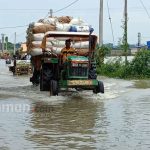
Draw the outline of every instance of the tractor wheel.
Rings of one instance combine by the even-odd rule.
[[[50,68],[46,66],[43,66],[43,67],[40,74],[40,91],[49,91],[50,85],[50,83],[49,85],[51,78],[52,80],[53,73],[52,75],[52,70],[48,69]]]
[[[55,96],[58,95],[58,82],[55,80],[51,80],[50,83],[50,94],[51,96]]]
[[[93,91],[93,93],[97,94],[98,93],[104,93],[104,85],[102,81],[98,81],[98,85],[97,86]]]
[[[104,93],[104,85],[102,81],[98,81],[99,85],[99,91],[100,93]]]
[[[39,83],[40,73],[41,72],[35,69],[33,73],[33,75],[30,79],[30,83],[31,81],[33,85],[38,85]]]

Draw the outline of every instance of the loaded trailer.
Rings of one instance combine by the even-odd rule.
[[[34,68],[33,76],[29,80],[34,84],[40,84],[40,90],[43,91],[50,91],[50,95],[53,96],[58,95],[62,88],[68,89],[69,88],[81,89],[86,90],[92,90],[94,94],[95,93],[104,93],[104,86],[102,81],[97,80],[96,65],[95,56],[95,52],[97,41],[97,36],[93,34],[86,32],[66,32],[50,31],[46,33],[45,32],[44,38],[43,38],[41,47],[42,49],[42,55],[35,57],[33,57],[32,61]],[[47,43],[48,41],[52,43],[54,42],[61,43],[62,43],[68,39],[72,41],[72,47],[76,48],[75,49],[75,52],[66,57],[66,62],[63,62],[63,57],[61,51],[57,51],[59,47],[58,44],[56,50],[53,45],[50,49],[47,49]],[[86,49],[79,47],[77,47],[84,43],[86,43]]]

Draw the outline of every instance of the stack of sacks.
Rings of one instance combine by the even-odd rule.
[[[45,33],[49,31],[56,31],[75,32],[89,32],[91,31],[91,27],[86,24],[82,19],[77,19],[67,16],[63,16],[65,17],[55,17],[51,18],[41,19],[36,23],[31,23],[28,28],[27,31],[27,45],[28,53],[29,53],[33,56],[42,55],[42,53],[41,44]],[[53,51],[53,53],[58,54],[60,54],[61,50],[61,49],[65,47],[65,40],[67,39],[61,39],[47,38],[46,46],[46,50],[49,51]],[[76,48],[80,55],[80,50],[82,54],[84,54],[84,50],[86,54],[89,46],[89,43],[80,41],[72,44],[72,47]]]
[[[65,40],[67,39],[63,38],[65,39],[59,38],[55,39],[51,38],[47,38],[47,39],[46,43],[47,47],[51,48],[52,52],[56,54],[60,54],[62,49],[65,47]],[[72,43],[71,47],[75,48],[76,51],[78,55],[86,56],[88,55],[89,47],[89,42],[87,41],[80,41],[76,42],[72,42]]]
[[[55,25],[51,23],[49,24],[41,22],[41,20],[37,23],[32,23],[30,24],[28,29],[27,30],[27,38],[26,36],[27,42],[27,47],[28,53],[29,53],[33,56],[41,55],[42,53],[41,44],[44,36],[46,32],[50,31],[54,31],[56,30],[56,26]]]
[[[89,32],[93,31],[93,28],[86,23],[81,19],[79,18],[80,19],[75,18],[70,21],[71,27],[69,31],[72,32]]]
[[[89,48],[89,42],[87,41],[81,41],[74,43],[73,47],[76,49],[78,55],[83,56],[88,56]]]

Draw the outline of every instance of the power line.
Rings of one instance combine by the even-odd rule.
[[[0,27],[0,29],[4,29],[15,28],[27,27],[29,25],[25,25],[23,26],[17,26],[5,27]]]
[[[44,19],[48,17],[48,15],[52,15],[52,13],[56,13],[61,11],[71,6],[77,2],[78,1],[80,0],[75,0],[75,1],[64,7],[60,9],[53,12],[54,11],[51,9],[49,10],[52,11],[51,14],[49,11],[44,18]]]
[[[150,14],[149,13],[142,0],[139,0],[141,3],[143,7],[149,18],[150,18]]]
[[[113,40],[113,45],[114,43],[114,35],[112,23],[110,14],[108,0],[107,2],[107,6],[109,18],[111,27],[112,36]]]
[[[9,9],[5,8],[7,9],[3,8],[5,9],[0,9],[0,11],[4,11],[7,10],[5,11],[12,10],[32,10],[30,11],[35,10],[49,10],[47,9],[41,9],[29,8],[31,9],[26,8],[22,8],[16,9],[18,8],[11,8]]]
[[[68,5],[52,13],[56,13],[61,11],[71,6],[80,0],[76,0],[74,1]],[[27,27],[29,25],[23,25],[25,26],[20,26],[6,27],[0,27],[0,29],[5,29],[14,28]],[[47,17],[49,13],[44,17],[46,18]],[[17,9],[15,10],[19,10],[21,9]]]
[[[45,17],[44,18],[44,19],[48,17],[49,15],[49,13],[47,13]]]
[[[56,13],[61,11],[71,6],[80,0],[76,0],[74,1],[68,5],[52,13]]]
[[[65,9],[69,7],[78,1],[80,0],[75,0],[75,1],[71,3],[65,7],[58,10],[52,13],[56,13]],[[21,26],[7,27],[0,27],[0,29],[5,29],[12,28],[16,28],[25,27],[29,25],[23,25],[25,26]],[[44,20],[47,16],[48,18],[49,13],[48,12],[44,18]]]

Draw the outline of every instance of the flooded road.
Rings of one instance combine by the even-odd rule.
[[[105,94],[98,94],[96,95],[89,91],[75,92],[63,93],[55,97],[49,97],[49,92],[40,92],[39,87],[33,87],[29,81],[29,76],[13,76],[11,72],[8,71],[8,68],[3,60],[0,60],[0,150],[75,150],[146,150],[150,150],[150,81],[146,80],[140,81],[137,80],[131,81],[116,79],[103,78],[100,80],[104,81],[105,89]]]

